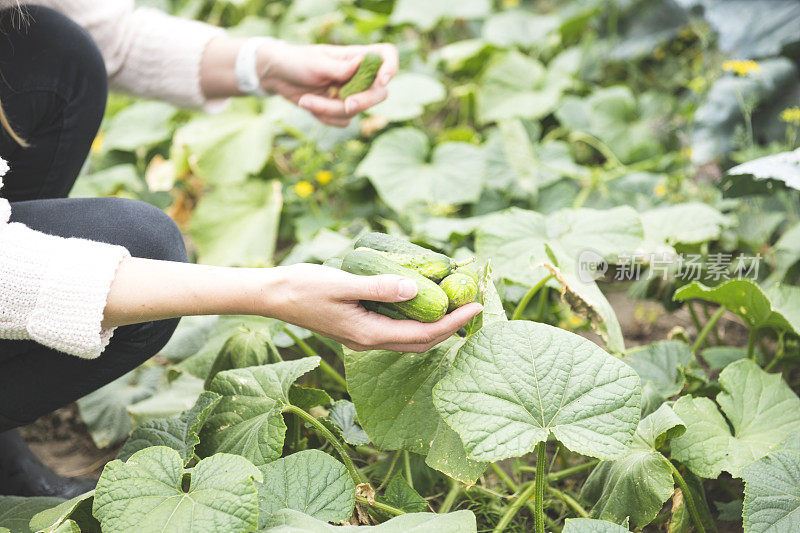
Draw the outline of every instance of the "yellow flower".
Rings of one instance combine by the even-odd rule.
[[[297,183],[294,187],[294,191],[300,198],[305,198],[311,195],[314,191],[314,186],[307,181],[303,180]]]
[[[91,153],[96,154],[101,153],[104,141],[104,137],[105,133],[101,130],[94,139],[91,145],[90,149]]]
[[[666,195],[667,191],[667,187],[663,184],[660,183],[655,186],[654,190],[654,194],[658,197],[663,197]]]
[[[733,72],[739,76],[745,76],[752,72],[761,72],[761,66],[756,62],[752,60],[728,60],[723,63],[722,67],[725,72]]]
[[[691,159],[693,155],[693,148],[690,146],[684,146],[681,150],[681,157],[684,159]]]
[[[783,122],[797,126],[800,125],[800,107],[794,106],[793,107],[787,108],[782,111],[780,115],[780,118]]]
[[[316,173],[316,181],[322,185],[326,185],[331,181],[333,176],[331,172],[326,170],[321,170]]]
[[[505,8],[511,8],[518,7],[520,3],[520,0],[502,0],[502,6]]]

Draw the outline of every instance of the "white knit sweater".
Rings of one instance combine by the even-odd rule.
[[[10,203],[0,196],[0,339],[32,340],[65,353],[89,359],[98,357],[110,340],[113,330],[102,330],[101,323],[108,293],[120,262],[129,254],[125,248],[79,239],[65,239],[34,231],[18,223],[9,223]],[[205,100],[200,89],[199,74],[201,56],[208,42],[223,31],[209,25],[173,17],[152,9],[135,9],[133,0],[22,0],[21,4],[38,4],[61,11],[89,31],[102,52],[112,86],[116,89],[142,96],[157,98],[188,107],[207,107],[216,104]],[[8,169],[7,162],[0,157],[0,195],[2,195],[2,178]],[[14,0],[0,0],[0,8],[14,4]]]

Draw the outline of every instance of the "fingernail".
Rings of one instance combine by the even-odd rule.
[[[408,279],[401,279],[398,285],[398,293],[399,297],[408,299],[413,297],[417,294],[418,290],[416,283]]]
[[[301,97],[298,102],[299,106],[305,109],[310,109],[311,106],[308,99],[309,98]]]

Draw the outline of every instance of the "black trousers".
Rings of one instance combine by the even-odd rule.
[[[12,10],[0,11],[0,101],[15,131],[31,144],[26,148],[20,147],[4,132],[0,133],[0,155],[11,164],[0,194],[12,202],[12,220],[48,234],[66,237],[77,237],[124,246],[136,257],[175,261],[187,261],[186,253],[180,232],[168,216],[158,209],[143,202],[115,198],[65,199],[84,162],[103,115],[107,96],[107,76],[99,50],[85,31],[57,12],[39,7],[30,7],[25,25],[14,24]],[[0,340],[0,432],[26,424],[95,390],[133,369],[158,352],[171,336],[177,324],[177,319],[121,327],[116,330],[110,344],[97,360],[84,360],[52,350],[31,341]]]

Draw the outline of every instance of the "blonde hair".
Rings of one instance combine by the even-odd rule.
[[[28,142],[16,133],[5,112],[1,100],[0,102],[0,125],[16,143],[23,147],[28,147]],[[16,6],[16,10],[12,16],[12,24],[17,23],[20,27],[25,23],[26,19],[25,14],[18,0],[14,0],[12,3]]]

